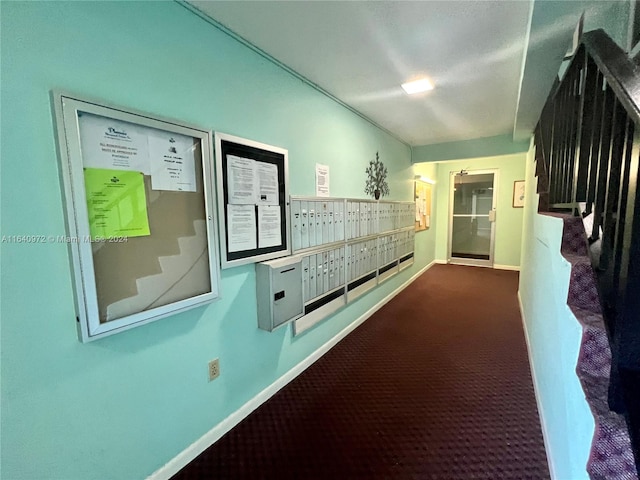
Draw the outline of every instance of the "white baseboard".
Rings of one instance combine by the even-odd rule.
[[[513,271],[520,271],[520,266],[505,265],[495,264],[494,263],[493,268],[496,269]]]
[[[162,467],[147,477],[147,480],[167,480],[177,473],[190,462],[229,431],[286,385],[294,379],[337,344],[341,340],[354,330],[425,272],[435,264],[440,262],[433,261],[415,274],[409,279],[365,312],[356,320],[350,324],[306,358],[263,390],[237,410],[202,436]]]
[[[548,436],[545,418],[543,412],[542,407],[538,393],[538,383],[531,353],[531,349],[526,320],[520,292],[518,289],[517,296],[525,338],[531,375],[533,384],[538,413],[542,432],[546,455],[550,476],[551,480],[556,480],[557,478],[554,469],[554,465],[551,458],[551,450],[548,441]]]
[[[501,270],[520,271],[520,266],[507,265],[497,264],[493,264],[492,268]],[[442,264],[448,264],[450,263],[446,260],[438,259],[433,262],[433,263]],[[472,266],[474,265],[470,265],[468,266]]]

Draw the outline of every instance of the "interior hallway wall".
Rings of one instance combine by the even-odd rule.
[[[549,462],[556,479],[588,480],[586,465],[589,454],[594,426],[594,420],[575,372],[582,334],[582,328],[566,303],[572,266],[560,254],[563,224],[561,219],[538,214],[538,196],[536,192],[537,181],[535,176],[534,147],[527,156],[526,179],[526,201],[524,215],[522,262],[520,275],[519,292],[532,369]]]
[[[87,344],[77,340],[69,255],[65,244],[2,244],[2,373],[1,458],[3,479],[58,478],[68,480],[144,478],[163,465],[299,363],[434,259],[435,228],[416,235],[416,264],[298,338],[293,338],[288,327],[269,333],[257,329],[254,266],[249,265],[222,271],[221,301]],[[314,195],[314,167],[317,162],[331,166],[331,195],[364,198],[365,168],[377,151],[390,172],[391,200],[412,200],[414,171],[408,147],[286,72],[174,2],[3,2],[1,21],[1,81],[2,235],[65,235],[64,211],[49,90],[58,89],[289,149],[290,194]],[[207,361],[219,357],[222,376],[210,384],[207,380]]]

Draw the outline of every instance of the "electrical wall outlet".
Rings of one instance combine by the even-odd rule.
[[[212,381],[217,378],[220,374],[220,372],[219,359],[215,359],[210,361],[208,365],[209,375],[209,381]]]

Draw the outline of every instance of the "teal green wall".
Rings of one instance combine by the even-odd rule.
[[[480,138],[463,141],[450,142],[412,147],[412,162],[415,163],[439,161],[451,160],[470,159],[482,157],[489,157],[527,152],[529,145],[528,140],[514,143],[512,134]]]
[[[514,137],[519,140],[526,140],[531,136],[549,93],[561,67],[562,60],[572,43],[572,37],[581,15],[584,13],[584,32],[602,28],[622,47],[626,47],[629,15],[630,0],[549,0],[537,1],[533,0],[529,43],[527,49],[514,132]]]
[[[471,170],[498,169],[499,173],[498,192],[498,200],[496,210],[496,230],[494,263],[499,266],[518,267],[520,263],[523,208],[512,208],[513,181],[524,180],[526,153],[467,159],[455,161],[438,163],[437,170],[437,177],[438,187],[437,191],[436,240],[436,258],[440,261],[446,261],[448,247],[450,171]]]
[[[249,265],[222,272],[221,301],[88,344],[77,340],[68,250],[64,244],[2,245],[2,413],[2,476],[7,479],[141,479],[155,471],[338,333],[433,259],[434,229],[418,234],[416,264],[297,339],[288,328],[269,333],[257,329],[254,267]],[[313,195],[315,162],[331,166],[331,195],[363,197],[365,167],[377,152],[389,169],[392,200],[411,200],[414,174],[409,148],[221,32],[175,2],[2,2],[1,33],[1,87],[2,235],[64,235],[64,211],[49,92],[56,88],[289,149],[291,194]],[[219,357],[222,377],[211,383],[207,381],[207,361]]]
[[[526,202],[524,216],[522,258],[519,291],[528,340],[529,351],[542,422],[544,427],[548,458],[557,479],[587,480],[586,464],[588,457],[593,433],[594,421],[575,371],[582,332],[580,325],[566,304],[570,274],[570,266],[560,253],[562,230],[562,223],[560,219],[537,214],[538,196],[535,191],[533,148],[527,158]]]

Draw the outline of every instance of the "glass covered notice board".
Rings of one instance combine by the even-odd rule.
[[[288,178],[288,151],[284,149],[222,133],[215,132],[218,206],[219,213],[221,264],[223,269],[249,263],[254,263],[285,256],[291,253],[289,237]]]
[[[88,341],[125,330],[211,301],[219,296],[219,272],[217,267],[213,199],[211,179],[212,139],[210,132],[177,122],[119,108],[65,94],[53,93],[58,131],[58,138],[67,209],[67,228],[74,273],[78,327],[81,341]]]

